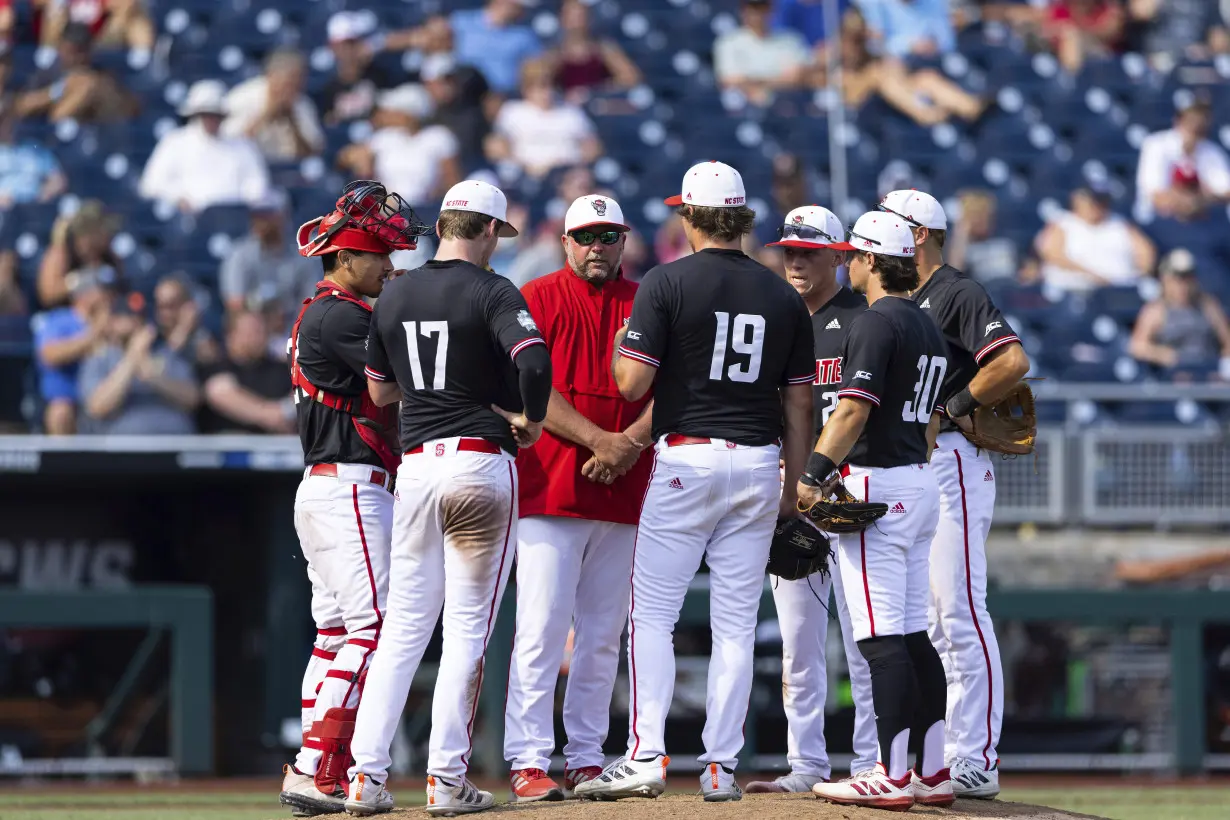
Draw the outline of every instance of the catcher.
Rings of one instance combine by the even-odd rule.
[[[930,615],[931,638],[946,666],[949,688],[946,752],[956,796],[990,799],[999,794],[998,745],[1003,709],[1003,682],[998,645],[985,602],[987,575],[985,545],[995,504],[995,477],[992,453],[1028,454],[1033,451],[1035,428],[1033,394],[1023,378],[1031,366],[1017,336],[981,285],[944,262],[942,252],[948,222],[938,201],[919,191],[894,191],[885,198],[879,208],[909,222],[916,245],[920,284],[910,297],[937,323],[949,348],[949,366],[942,390],[947,418],[942,422],[931,464],[940,490],[940,520],[931,552],[932,611]]]

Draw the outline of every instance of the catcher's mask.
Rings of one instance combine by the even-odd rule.
[[[296,237],[300,255],[307,257],[319,256],[343,250],[377,253],[416,249],[418,237],[428,235],[433,229],[418,219],[413,209],[399,194],[390,192],[380,183],[370,180],[356,180],[345,187],[332,213],[309,221],[300,226]]]

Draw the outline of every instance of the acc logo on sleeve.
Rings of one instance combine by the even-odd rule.
[[[537,332],[538,328],[533,318],[527,310],[520,310],[517,315],[517,321],[525,330]]]
[[[1003,327],[1002,322],[998,321],[994,321],[986,325],[984,335],[989,335],[992,331]]]
[[[869,380],[872,378],[872,374],[869,372],[860,370],[855,373],[854,379],[858,379]]]

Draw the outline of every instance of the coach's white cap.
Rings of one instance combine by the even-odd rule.
[[[600,226],[626,231],[631,230],[625,223],[621,207],[615,199],[605,196],[592,194],[577,198],[571,205],[566,213],[564,230],[566,234],[576,230]]]
[[[507,197],[498,187],[479,180],[467,179],[452,186],[445,195],[440,210],[469,211],[489,216],[501,221],[503,225],[499,232],[499,237],[514,237],[519,234],[518,230],[507,222]]]
[[[850,232],[849,241],[829,246],[835,249],[900,257],[913,257],[915,253],[915,243],[909,224],[897,215],[883,211],[873,211],[864,214],[859,218]]]
[[[916,227],[924,227],[935,230],[947,230],[946,216],[942,207],[936,198],[924,192],[911,190],[895,190],[886,195],[879,205],[880,209],[904,218],[907,222]]]
[[[665,204],[673,206],[686,205],[709,207],[737,207],[746,205],[746,191],[740,173],[732,167],[717,161],[697,163],[685,174],[682,184],[682,193],[665,199]]]
[[[768,243],[765,247],[791,247],[805,249],[829,248],[844,240],[844,228],[839,218],[828,209],[815,205],[798,207],[788,213],[781,229],[779,241]]]

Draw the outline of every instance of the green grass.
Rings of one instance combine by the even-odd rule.
[[[1081,787],[1073,789],[1005,789],[1000,799],[1034,804],[1119,820],[1225,820],[1230,814],[1230,788],[1215,787],[1171,788],[1126,788],[1115,786],[1101,787]]]

